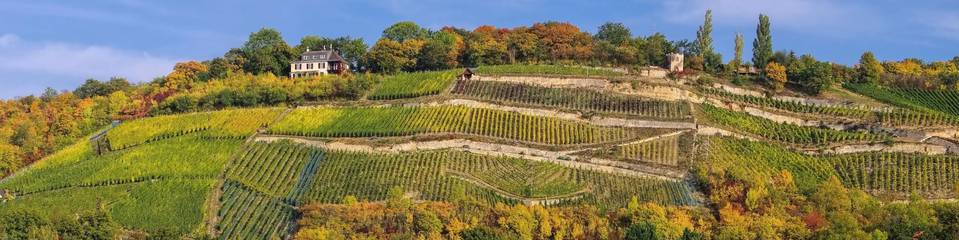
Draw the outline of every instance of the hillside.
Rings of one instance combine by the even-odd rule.
[[[890,105],[881,108],[844,103],[839,99],[804,99],[756,94],[751,90],[721,83],[703,86],[690,79],[654,78],[568,66],[514,66],[481,67],[472,80],[454,80],[460,70],[387,76],[356,100],[322,100],[286,108],[246,108],[158,116],[129,120],[65,147],[0,181],[5,192],[0,215],[34,216],[42,222],[57,222],[80,214],[106,215],[129,235],[209,237],[224,239],[303,239],[345,231],[389,238],[405,232],[447,234],[444,238],[475,230],[525,237],[518,218],[524,214],[540,224],[552,221],[552,226],[535,238],[568,233],[577,238],[624,238],[637,223],[655,224],[669,239],[696,233],[717,238],[763,225],[780,237],[792,227],[816,230],[816,217],[885,215],[859,227],[864,231],[899,234],[932,225],[881,226],[898,222],[896,215],[917,208],[928,209],[934,215],[955,217],[956,205],[925,203],[955,201],[959,184],[958,115],[949,107],[919,104],[934,100],[947,106],[959,105],[952,96],[907,91],[871,92],[854,85],[849,88]],[[943,235],[955,230],[956,219],[940,218],[936,224]],[[439,228],[431,230],[419,222],[436,220]],[[846,203],[825,201],[832,198],[845,199]],[[542,220],[551,215],[560,219]]]

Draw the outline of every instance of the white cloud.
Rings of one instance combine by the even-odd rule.
[[[64,82],[80,82],[84,79],[88,78],[107,79],[113,76],[123,76],[132,81],[148,81],[155,77],[162,76],[170,71],[177,60],[154,56],[147,53],[117,49],[101,46],[95,46],[52,42],[36,43],[18,40],[18,36],[11,34],[6,34],[0,37],[0,72],[7,73],[21,73],[32,76],[43,75],[50,75],[62,77]],[[63,86],[71,88],[76,86]]]

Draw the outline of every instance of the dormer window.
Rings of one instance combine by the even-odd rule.
[[[302,60],[308,60],[309,58],[309,56],[302,56]]]

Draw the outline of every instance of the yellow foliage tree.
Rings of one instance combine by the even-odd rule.
[[[771,85],[777,93],[783,90],[787,81],[786,68],[782,65],[778,63],[774,62],[770,62],[770,63],[766,65],[764,72],[765,72],[766,76],[770,81]]]
[[[191,87],[193,83],[198,80],[201,75],[209,71],[208,67],[205,65],[196,61],[190,61],[186,62],[181,62],[176,64],[173,71],[166,78],[163,86],[172,89],[187,89]]]

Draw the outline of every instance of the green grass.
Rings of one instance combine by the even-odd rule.
[[[224,138],[243,139],[253,134],[255,130],[271,122],[283,110],[278,108],[261,108],[259,109],[242,109],[160,116],[127,121],[108,131],[106,137],[109,141],[111,150],[119,150],[148,142],[200,131],[202,136],[213,138]]]
[[[269,128],[270,133],[277,134],[316,137],[376,137],[405,136],[428,133],[453,133],[484,136],[534,143],[556,145],[590,144],[621,141],[644,136],[650,136],[665,131],[660,129],[634,129],[592,126],[587,123],[545,117],[526,115],[514,112],[477,108],[471,108],[456,106],[443,106],[439,107],[390,107],[368,108],[304,108],[296,109],[279,122]]]
[[[598,77],[608,77],[621,76],[625,75],[624,73],[610,70],[576,66],[546,65],[496,65],[492,66],[482,66],[477,69],[477,73],[481,75],[509,75],[513,74],[524,75],[552,75],[575,76]]]
[[[428,95],[434,95],[439,93],[448,87],[455,79],[457,74],[463,71],[460,69],[425,72],[405,73],[401,73],[384,78],[368,97],[370,100],[383,100],[405,98],[410,98]]]
[[[890,136],[861,132],[848,132],[829,129],[800,126],[793,124],[783,123],[779,123],[763,118],[754,116],[744,113],[732,111],[720,108],[707,104],[701,104],[704,115],[706,121],[721,125],[727,128],[741,131],[771,140],[794,144],[812,146],[823,146],[831,144],[843,143],[883,142],[892,138]]]

